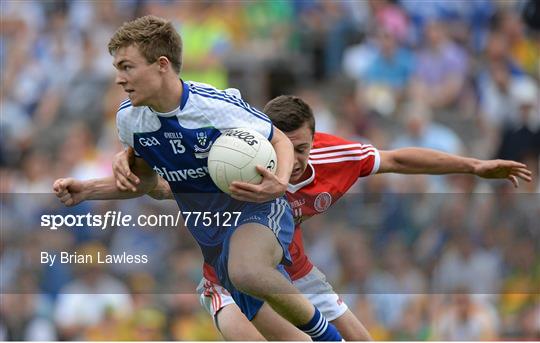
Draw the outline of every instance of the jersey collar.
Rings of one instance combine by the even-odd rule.
[[[172,111],[164,113],[156,111],[149,107],[151,111],[158,115],[159,116],[166,117],[170,117],[175,115],[184,108],[188,100],[189,96],[189,85],[182,80],[180,78],[180,80],[182,84],[182,95],[180,105]]]
[[[311,172],[312,170],[311,176],[307,179],[296,184],[288,184],[287,191],[291,193],[295,193],[296,192],[305,186],[311,183],[312,183],[315,178],[315,170],[310,162],[308,162],[308,167],[311,168]]]
[[[181,101],[180,108],[182,111],[185,106],[189,97],[189,85],[182,80],[181,81],[183,89]]]

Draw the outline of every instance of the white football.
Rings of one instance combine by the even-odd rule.
[[[277,167],[277,160],[275,151],[271,143],[262,135],[253,129],[243,128],[236,128],[224,131],[222,135],[215,140],[210,150],[208,157],[208,165],[209,173],[214,183],[225,193],[229,193],[229,185],[234,181],[241,181],[256,184],[261,183],[262,177],[256,169],[257,165],[265,167],[274,174]]]

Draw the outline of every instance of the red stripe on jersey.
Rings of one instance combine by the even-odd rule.
[[[214,285],[212,285],[212,303],[214,314],[215,315],[220,308],[220,300],[221,302],[220,296],[217,291]]]
[[[210,284],[209,286],[210,282],[209,281],[205,281],[204,284],[203,289],[204,287],[203,295],[207,297],[211,296],[210,289],[209,290]]]
[[[221,301],[221,296],[217,291],[214,285],[214,290],[216,297],[216,308],[215,306],[216,311],[220,309],[221,307],[222,299]]]
[[[331,146],[320,148],[315,148],[311,149],[310,153],[313,154],[332,151],[342,150],[354,148],[362,148],[368,146],[358,143],[354,143],[350,144],[347,144]]]
[[[357,161],[362,160],[370,156],[376,156],[376,155],[375,151],[371,151],[361,156],[350,156],[335,158],[315,160],[310,159],[310,163],[313,164],[322,164],[335,163],[347,161]]]
[[[309,158],[312,159],[319,159],[324,158],[341,156],[350,155],[362,155],[368,152],[374,152],[375,150],[374,146],[366,145],[361,149],[349,150],[345,150],[333,152],[314,154],[310,154]]]

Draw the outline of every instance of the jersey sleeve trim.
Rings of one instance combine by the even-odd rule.
[[[268,138],[269,141],[271,141],[273,137],[274,133],[274,126],[272,123],[270,131]]]
[[[374,162],[372,170],[369,175],[373,175],[377,173],[380,167],[380,154],[378,150],[376,149],[375,148]]]
[[[256,117],[271,124],[271,121],[266,114],[255,109],[241,99],[222,91],[214,90],[216,89],[206,88],[198,85],[190,84],[190,91],[195,94],[205,97],[213,99],[221,100],[241,108],[245,110]]]

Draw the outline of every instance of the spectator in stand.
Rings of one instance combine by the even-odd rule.
[[[39,294],[38,281],[34,273],[29,270],[23,270],[18,276],[17,285],[17,293],[8,294],[3,292],[0,296],[0,334],[0,339],[4,341],[46,341],[57,340],[57,333],[50,317],[52,306],[49,298],[42,294]]]
[[[495,30],[497,30],[507,39],[509,46],[509,54],[520,67],[529,74],[538,77],[540,77],[538,73],[538,61],[540,54],[540,43],[528,37],[525,33],[526,28],[520,15],[517,11],[501,11],[495,15],[494,22]]]
[[[444,22],[438,21],[432,21],[426,26],[424,31],[426,44],[419,52],[417,56],[416,68],[411,85],[411,92],[414,99],[427,101],[433,109],[449,108],[456,105],[463,90],[467,76],[468,70],[468,57],[465,50],[449,39],[447,29]]]
[[[446,303],[442,309],[439,317],[434,320],[432,339],[450,341],[468,341],[495,340],[498,336],[498,319],[492,309],[486,304],[478,301],[470,294],[470,290],[463,288],[459,288],[450,296],[450,301]]]
[[[515,335],[519,330],[519,326],[527,323],[519,323],[524,318],[520,317],[527,312],[529,308],[539,305],[538,300],[538,286],[540,283],[540,259],[535,252],[535,240],[529,236],[524,236],[512,239],[512,244],[506,249],[505,268],[508,271],[502,282],[501,297],[498,306],[508,334]]]
[[[394,112],[397,105],[401,100],[407,87],[414,68],[414,59],[412,53],[406,48],[400,45],[398,39],[392,31],[384,27],[380,27],[376,33],[376,42],[375,55],[361,78],[360,84],[364,84],[365,98],[377,112],[387,115]]]
[[[502,128],[502,139],[497,154],[498,158],[512,158],[516,160],[529,162],[534,169],[538,166],[540,155],[540,91],[536,80],[528,77],[523,77],[517,81],[512,88],[510,96],[515,106],[514,111],[511,115],[512,120],[507,121]]]
[[[453,154],[460,154],[463,150],[463,144],[454,131],[444,125],[433,122],[431,118],[432,114],[430,108],[426,104],[420,103],[406,104],[403,115],[405,124],[405,131],[397,136],[390,144],[391,149],[394,149],[414,146],[433,149]],[[446,187],[445,177],[434,175],[429,177],[429,191],[444,191]],[[394,179],[404,179],[402,177]]]
[[[460,154],[463,149],[463,144],[454,131],[444,125],[436,123],[432,121],[432,113],[428,105],[420,102],[406,105],[404,110],[405,132],[397,136],[393,142],[391,142],[392,149],[414,146],[433,149],[453,154]]]
[[[398,328],[401,318],[406,315],[405,308],[413,302],[418,300],[420,294],[426,293],[426,281],[422,273],[412,263],[410,255],[399,238],[396,235],[384,250],[384,260],[381,269],[373,273],[367,281],[367,289],[368,297],[373,305],[378,319],[384,326],[390,330],[395,330]]]
[[[220,89],[224,89],[228,87],[228,78],[227,71],[223,63],[223,59],[230,46],[230,39],[226,23],[221,17],[220,7],[219,3],[207,2],[178,2],[170,5],[178,8],[178,12],[181,16],[179,23],[178,29],[182,36],[183,42],[183,54],[184,62],[182,66],[182,77],[186,80],[194,80],[205,83],[211,84]]]
[[[489,35],[483,55],[480,56],[480,62],[476,70],[475,77],[478,100],[478,127],[481,133],[481,139],[479,144],[484,145],[480,149],[488,156],[493,156],[496,152],[495,150],[500,143],[501,133],[502,126],[506,123],[516,121],[515,115],[517,106],[512,97],[513,90],[525,75],[523,71],[509,54],[510,48],[507,37],[497,31],[492,31]]]
[[[473,235],[461,232],[452,232],[447,245],[443,252],[440,260],[434,271],[433,280],[433,288],[434,292],[450,292],[458,287],[463,286],[476,294],[488,294],[487,298],[492,298],[500,291],[501,263],[495,254],[487,251],[475,244],[473,240]],[[459,229],[462,229],[463,221]]]

